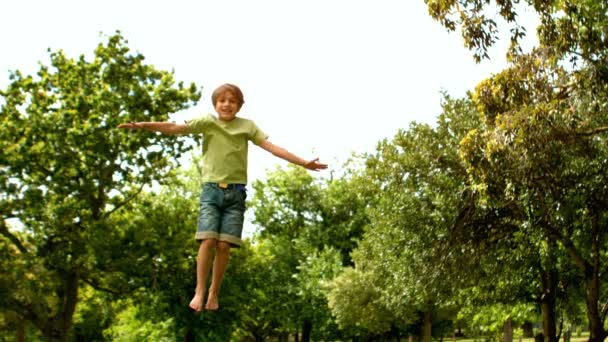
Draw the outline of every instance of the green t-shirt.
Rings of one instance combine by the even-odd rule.
[[[208,115],[192,120],[187,123],[192,133],[203,134],[203,146],[202,150],[203,160],[202,174],[203,182],[210,182],[236,184],[247,184],[247,171],[248,141],[252,141],[254,144],[259,145],[268,137],[264,132],[259,129],[253,121],[247,119],[236,117],[232,121],[226,122],[222,121],[211,115]]]

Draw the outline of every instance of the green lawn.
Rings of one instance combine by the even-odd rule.
[[[577,334],[573,334],[570,341],[573,342],[584,342],[588,340],[588,333],[584,333],[579,336],[575,335]],[[476,339],[470,338],[458,338],[457,337],[456,342],[483,342],[486,340],[485,339],[481,337]],[[534,342],[534,338],[522,338],[520,341],[519,337],[514,337],[512,342]],[[445,338],[444,337],[443,342],[451,342],[454,340],[451,338]]]

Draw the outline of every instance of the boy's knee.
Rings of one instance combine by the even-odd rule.
[[[224,252],[228,252],[231,248],[231,244],[227,242],[223,241],[218,241],[217,243],[217,247],[216,247],[218,251]]]
[[[217,247],[217,240],[215,239],[206,239],[201,241],[201,248],[205,248],[214,249]]]

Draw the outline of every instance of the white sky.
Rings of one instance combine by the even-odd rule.
[[[9,70],[20,70],[28,75],[38,71],[38,61],[48,65],[47,47],[54,51],[63,49],[68,56],[91,55],[97,44],[107,40],[99,34],[111,35],[119,29],[132,50],[142,53],[148,62],[160,69],[174,70],[176,80],[203,86],[203,97],[196,107],[173,115],[171,120],[182,121],[211,111],[210,94],[216,86],[228,82],[238,84],[244,92],[246,102],[239,115],[253,120],[270,136],[270,140],[305,158],[319,157],[335,169],[353,152],[372,151],[380,139],[393,136],[399,128],[406,128],[411,121],[433,123],[440,112],[440,91],[445,90],[452,96],[462,96],[480,81],[505,67],[506,35],[491,55],[493,60],[475,64],[470,51],[464,48],[459,32],[449,33],[429,16],[424,0],[180,0],[166,1],[106,0],[102,1],[70,0],[22,0],[3,2],[0,6],[0,88],[7,88]],[[253,146],[250,153],[249,177],[251,181],[264,177],[266,170],[286,163]],[[529,28],[529,45],[535,44],[533,28]],[[523,13],[531,23],[532,13]]]

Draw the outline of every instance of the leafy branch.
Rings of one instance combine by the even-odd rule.
[[[20,252],[25,254],[29,253],[28,249],[25,247],[18,237],[11,233],[9,230],[5,220],[4,219],[0,221],[0,234],[1,234],[6,237],[17,247]]]

